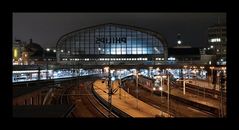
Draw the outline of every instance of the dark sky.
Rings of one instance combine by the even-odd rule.
[[[131,25],[150,29],[158,32],[162,34],[167,40],[170,46],[176,45],[177,32],[180,32],[182,40],[185,45],[190,45],[194,47],[201,47],[206,46],[207,36],[207,27],[217,23],[219,15],[222,22],[226,23],[226,13],[13,13],[13,41],[15,37],[20,40],[29,42],[29,39],[32,38],[34,42],[39,43],[43,47],[55,47],[57,41],[59,37],[67,33],[81,28],[99,24],[108,23],[115,23]]]

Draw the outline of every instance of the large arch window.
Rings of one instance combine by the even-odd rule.
[[[73,57],[77,57],[85,55],[123,55],[121,56],[128,55],[162,55],[162,58],[165,52],[165,43],[162,39],[152,32],[146,31],[142,29],[135,28],[130,26],[114,24],[105,24],[88,28],[72,32],[63,36],[58,40],[57,47],[57,52],[60,57],[70,56]]]

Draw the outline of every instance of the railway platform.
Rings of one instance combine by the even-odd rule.
[[[226,112],[226,102],[222,102],[221,100],[211,99],[213,98],[208,98],[203,96],[190,93],[186,91],[184,95],[183,92],[183,91],[177,88],[170,86],[170,90],[169,94],[171,97],[178,98],[182,99],[186,101],[187,100],[191,102],[192,102],[213,108],[220,110],[222,105],[224,113]],[[162,93],[168,94],[168,89],[167,85],[164,85],[162,91],[164,92]]]
[[[128,93],[122,89],[115,92],[112,96],[112,105],[117,108],[124,112],[133,117],[145,118],[160,117],[173,117],[168,114],[154,107],[139,100]],[[93,83],[93,88],[99,96],[100,95],[104,100],[108,101],[108,89],[106,83],[101,82],[104,80],[97,80],[97,81]],[[112,88],[117,88],[119,84],[117,79],[112,85]],[[120,95],[121,92],[121,97]]]

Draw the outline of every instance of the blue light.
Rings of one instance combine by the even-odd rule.
[[[115,79],[115,77],[111,77],[111,81],[114,81]]]

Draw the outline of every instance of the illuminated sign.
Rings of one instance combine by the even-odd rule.
[[[97,44],[104,43],[108,44],[113,43],[127,43],[127,38],[125,37],[106,37],[98,38],[97,36],[96,41]]]

